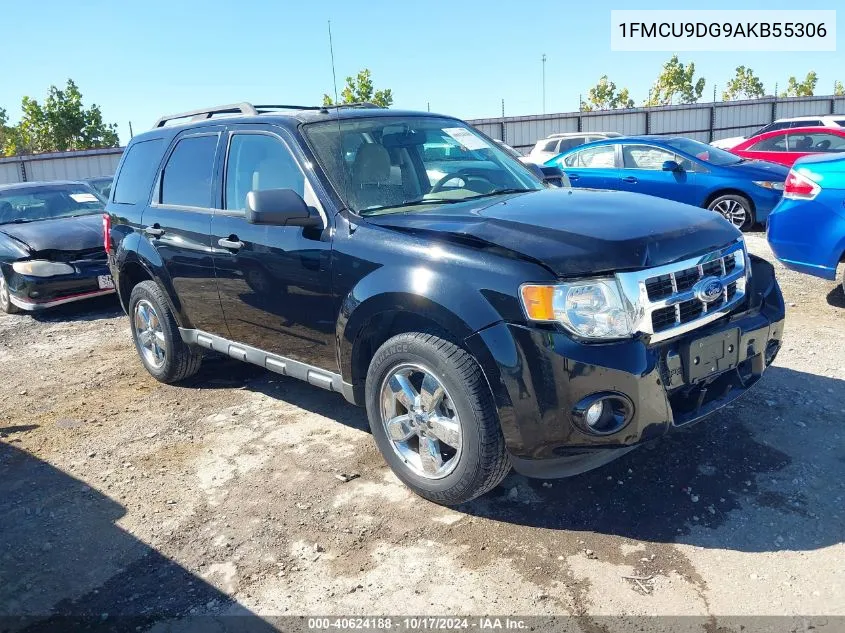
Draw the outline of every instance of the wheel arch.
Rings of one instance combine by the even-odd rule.
[[[750,203],[751,207],[751,211],[756,221],[756,205],[752,197],[746,192],[740,189],[728,187],[729,188],[719,188],[709,193],[702,205],[703,208],[707,208],[715,199],[723,195],[737,195],[742,197]]]

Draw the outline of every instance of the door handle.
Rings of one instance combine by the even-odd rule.
[[[146,227],[143,230],[145,234],[151,237],[159,237],[163,235],[164,231],[158,224],[154,224],[154,225]]]
[[[569,180],[572,181],[578,180],[581,177],[577,174],[567,174]]]
[[[244,246],[243,242],[239,241],[236,236],[229,236],[234,239],[222,238],[217,241],[219,246],[228,250],[234,250],[236,251],[240,249]]]
[[[635,177],[631,176],[627,176],[627,177],[622,178],[622,182],[636,184],[639,180]]]

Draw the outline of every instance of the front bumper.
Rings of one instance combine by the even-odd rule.
[[[69,303],[115,293],[115,288],[100,288],[98,278],[102,276],[110,276],[111,274],[105,262],[94,262],[83,265],[74,262],[76,273],[51,277],[39,277],[19,274],[13,271],[10,266],[5,271],[11,303],[23,311],[37,311]]]
[[[641,339],[603,344],[581,344],[560,330],[501,323],[474,334],[466,343],[479,360],[493,390],[503,432],[515,470],[532,477],[560,477],[574,475],[607,463],[642,444],[682,426],[693,424],[744,394],[760,378],[779,350],[783,331],[784,303],[771,264],[753,257],[752,275],[745,303],[727,317],[678,337],[651,346]],[[599,392],[621,394],[634,405],[629,424],[610,435],[595,435],[581,429],[571,415],[574,405]],[[722,334],[736,337],[736,367],[697,378],[685,363],[691,343]]]

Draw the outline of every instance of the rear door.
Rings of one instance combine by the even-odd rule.
[[[184,324],[216,334],[225,334],[225,326],[216,283],[210,238],[215,161],[223,127],[205,127],[200,129],[188,130],[176,136],[167,153],[158,174],[151,201],[142,216],[142,232],[163,265],[172,288],[169,294],[176,310],[182,315]]]
[[[788,165],[791,165],[797,157],[790,157],[787,138],[787,130],[785,129],[767,135],[755,142],[746,149],[735,152],[739,155],[748,159],[773,161]]]
[[[692,169],[691,161],[685,161],[673,152],[660,147],[644,144],[623,144],[621,153],[623,168],[620,172],[619,189],[626,191],[636,192],[691,204],[698,204],[698,197],[695,187],[695,173]],[[662,167],[665,161],[674,161],[683,167],[678,171],[664,171]]]
[[[272,353],[337,372],[334,339],[339,306],[331,291],[331,233],[328,229],[328,219],[301,165],[304,160],[296,145],[286,132],[274,126],[256,124],[230,126],[227,133],[225,162],[221,165],[222,193],[212,224],[214,259],[221,301],[231,339]],[[245,200],[249,190],[293,189],[323,217],[323,227],[308,227],[255,225],[246,221]]]
[[[618,189],[619,173],[617,166],[617,144],[604,144],[585,148],[564,157],[559,165],[564,171],[573,187],[604,189]]]

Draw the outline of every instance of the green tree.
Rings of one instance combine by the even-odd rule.
[[[838,80],[834,82],[834,96],[845,96],[845,87],[842,82]]]
[[[649,97],[645,103],[646,106],[670,105],[676,102],[686,104],[697,102],[702,96],[705,84],[704,77],[694,81],[695,67],[693,61],[686,65],[680,62],[677,55],[673,55],[664,65],[660,74],[650,90]]]
[[[596,85],[588,91],[588,97],[586,102],[582,101],[581,106],[582,111],[602,110],[624,108],[630,108],[634,105],[633,101],[630,97],[628,89],[624,88],[617,92],[615,83],[609,80],[606,74],[599,79]]]
[[[346,85],[342,91],[340,96],[341,102],[346,104],[351,103],[370,102],[383,107],[389,107],[393,102],[392,92],[390,89],[378,90],[374,90],[374,86],[371,78],[371,73],[369,69],[363,69],[358,73],[357,77],[350,76],[346,78]],[[332,99],[328,94],[324,94],[323,99],[323,106],[335,105]]]
[[[9,128],[7,127],[8,119],[7,113],[4,108],[0,107],[0,156],[5,155],[5,147],[9,137]]]
[[[765,93],[764,87],[760,79],[754,74],[753,70],[744,66],[740,66],[736,68],[736,75],[727,83],[727,87],[723,94],[723,101],[731,101],[744,98],[747,99],[764,97]]]
[[[104,123],[100,106],[93,104],[86,110],[83,105],[82,95],[75,83],[69,79],[63,91],[52,85],[43,104],[25,95],[21,102],[22,117],[18,125],[10,129],[5,145],[5,153],[10,154],[36,153],[110,147],[117,147],[119,143],[116,125]]]
[[[817,75],[815,71],[809,71],[804,80],[800,82],[793,76],[789,77],[786,91],[780,93],[780,97],[790,97],[813,96],[817,81]]]

